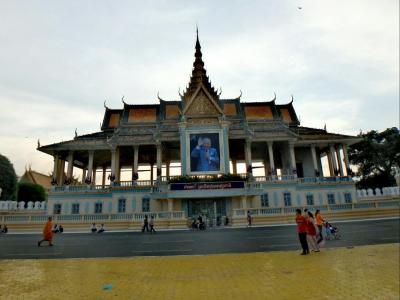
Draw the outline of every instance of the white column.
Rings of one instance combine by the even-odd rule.
[[[167,161],[166,164],[166,176],[168,180],[170,176],[170,161]]]
[[[349,163],[347,149],[347,145],[343,144],[342,145],[343,152],[344,158],[344,160],[346,171],[347,176],[350,176],[349,173],[350,168]]]
[[[336,154],[338,165],[340,176],[344,176],[342,161],[340,151],[339,145],[338,144],[335,148],[336,152]]]
[[[247,197],[246,196],[242,196],[241,201],[242,199],[242,209],[247,209]]]
[[[272,177],[276,175],[276,171],[274,161],[273,147],[273,143],[274,142],[271,141],[267,142],[268,147],[269,163],[270,165]]]
[[[329,145],[330,149],[330,153],[329,158],[331,161],[333,169],[333,173],[335,177],[336,176],[336,172],[338,171],[335,155],[335,150],[333,145]]]
[[[139,150],[139,146],[135,145],[134,148],[134,158],[133,167],[132,180],[136,181],[139,178],[138,173],[138,162]]]
[[[73,151],[70,151],[68,157],[68,163],[67,178],[72,184],[73,172]]]
[[[58,176],[57,172],[59,167],[58,164],[59,166],[59,160],[58,155],[54,155],[54,160],[53,173],[53,177],[52,175],[53,179],[51,180],[57,180]]]
[[[120,153],[119,148],[116,148],[115,153],[115,181],[120,181],[121,168],[120,165]]]
[[[251,140],[247,139],[246,138],[245,147],[245,155],[246,167],[246,171],[249,176],[252,176],[252,165],[251,148]]]
[[[92,177],[91,184],[96,185],[96,181],[97,169],[96,167],[93,167],[92,173]]]
[[[116,179],[115,175],[116,169],[116,149],[112,149],[111,152],[111,179],[110,181],[112,182]]]
[[[88,175],[88,181],[90,181],[89,184],[92,183],[93,183],[92,172],[93,174],[93,167],[94,151],[92,150],[89,151],[88,168],[88,172],[87,177]]]
[[[173,199],[168,199],[168,211],[171,212],[173,211]]]
[[[106,167],[103,167],[102,170],[102,184],[103,188],[105,186],[106,176]]]
[[[84,184],[85,182],[86,175],[86,171],[87,171],[85,167],[83,168],[82,169],[82,178],[81,183]]]
[[[295,177],[297,177],[296,162],[295,158],[294,145],[293,143],[289,142],[290,161],[291,167],[292,172]]]
[[[318,177],[317,174],[319,173],[316,154],[315,144],[312,144],[311,147],[311,151],[313,163],[314,171],[315,176]]]
[[[60,159],[59,162],[59,170],[58,181],[59,185],[63,185],[64,183],[65,161]]]
[[[232,168],[233,174],[237,174],[237,161],[236,160],[232,160]]]
[[[156,146],[156,151],[157,151],[156,155],[157,173],[157,181],[159,181],[161,180],[161,176],[162,172],[161,173],[162,161],[162,147],[161,143],[157,143]]]

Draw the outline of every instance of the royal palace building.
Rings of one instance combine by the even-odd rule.
[[[122,99],[122,108],[112,109],[106,106],[100,132],[77,136],[72,140],[38,147],[38,151],[54,156],[53,187],[50,192],[47,205],[47,214],[75,215],[106,214],[115,216],[131,213],[142,213],[190,219],[201,214],[211,219],[227,218],[234,221],[248,210],[273,210],[279,208],[293,209],[297,207],[351,203],[356,197],[347,155],[347,147],[359,140],[355,137],[328,132],[324,129],[301,127],[293,105],[293,98],[285,104],[276,104],[276,95],[272,100],[263,102],[243,102],[241,96],[231,99],[221,99],[221,93],[212,86],[205,69],[199,40],[197,36],[192,74],[186,90],[179,94],[179,100],[164,100],[160,98],[153,104],[131,104]],[[82,180],[78,185],[73,176],[74,167],[82,170]],[[239,174],[238,167],[244,165],[243,172]],[[328,162],[325,168],[322,159]]]

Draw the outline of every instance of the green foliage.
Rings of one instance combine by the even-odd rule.
[[[350,163],[358,166],[358,171],[356,175],[360,177],[360,180],[357,184],[357,188],[381,188],[387,186],[391,186],[395,185],[395,180],[394,176],[396,167],[400,167],[400,136],[399,129],[395,127],[389,128],[382,132],[372,131],[359,135],[362,139],[362,141],[354,145],[350,146],[348,151]]]
[[[15,197],[17,185],[17,179],[15,171],[13,166],[7,157],[4,156],[0,154],[0,187],[2,191],[0,198],[2,200],[15,200]]]
[[[46,192],[44,188],[40,185],[35,184],[26,182],[20,182],[18,184],[17,201],[34,201],[32,202],[39,201],[44,201],[46,198]]]
[[[239,175],[233,174],[223,174],[219,175],[215,175],[193,176],[182,176],[174,177],[170,179],[169,183],[183,183],[202,182],[217,182],[238,181],[246,181],[246,178],[243,177]]]

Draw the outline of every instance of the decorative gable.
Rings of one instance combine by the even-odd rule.
[[[200,86],[197,91],[187,105],[184,110],[184,115],[192,117],[205,116],[217,116],[223,114],[222,110],[207,91]]]

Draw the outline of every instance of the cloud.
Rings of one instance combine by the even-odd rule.
[[[18,2],[5,0],[0,5],[0,151],[12,159],[20,175],[26,163],[32,162],[44,173],[52,163],[52,158],[35,150],[37,137],[43,144],[72,139],[75,127],[82,134],[98,131],[104,113],[103,104],[105,98],[109,107],[122,108],[121,95],[129,103],[157,103],[157,91],[163,99],[178,100],[178,88],[182,89],[188,84],[194,58],[195,26],[198,21],[204,61],[213,86],[223,89],[222,98],[235,98],[243,91],[242,101],[268,101],[277,93],[277,103],[288,103],[292,94],[295,98],[294,106],[304,126],[322,128],[326,122],[329,131],[348,134],[357,134],[359,130],[383,129],[398,125],[399,97],[399,14],[399,3],[395,1],[348,1],[322,2],[306,0],[301,2],[302,10],[297,9],[298,4],[291,1],[209,1],[193,2],[181,1],[133,2],[129,1],[111,2]]]

